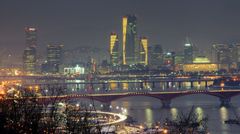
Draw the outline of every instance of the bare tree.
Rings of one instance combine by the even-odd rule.
[[[41,113],[42,105],[37,103],[37,101],[35,97],[33,95],[32,97],[14,98],[3,99],[1,102],[1,113],[2,115],[1,120],[3,120],[4,121],[3,126],[0,126],[4,129],[2,130],[5,131],[9,133],[36,133],[38,129],[38,122],[41,117]]]
[[[76,107],[72,107],[68,106],[66,110],[66,126],[69,133],[78,134],[83,134],[96,133],[100,133],[101,129],[100,124],[99,126],[99,121],[98,121],[96,113],[93,113],[97,111],[96,110],[94,105],[94,101],[92,99],[92,106],[90,106],[90,107],[85,104],[81,104],[81,105]]]
[[[171,120],[167,118],[165,121],[164,126],[164,127],[168,129],[171,134],[206,134],[207,132],[207,123],[208,119],[209,118],[205,117],[201,119],[197,118],[200,116],[194,112],[194,108],[193,106],[189,112],[190,113],[185,114],[182,112],[179,114],[176,120]]]
[[[0,102],[0,128],[2,133],[34,133],[32,134],[39,133],[80,133],[84,134],[91,133],[100,133],[100,127],[96,124],[99,122],[92,122],[92,120],[88,120],[95,116],[90,112],[95,110],[94,102],[90,110],[86,105],[83,105],[77,109],[76,108],[72,108],[67,104],[61,111],[61,107],[59,106],[59,102],[65,102],[68,100],[63,100],[58,97],[64,94],[66,89],[59,87],[52,87],[48,87],[48,91],[45,95],[42,91],[44,89],[40,89],[41,95],[46,97],[49,96],[54,96],[50,99],[46,99],[45,103],[43,99],[40,100],[41,96],[37,92],[29,90],[26,88],[22,88],[18,90],[22,92],[22,96],[15,98],[17,97],[11,96],[13,97],[3,98]]]

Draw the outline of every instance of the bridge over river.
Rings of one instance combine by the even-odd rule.
[[[112,80],[111,79],[105,80],[79,80],[56,77],[55,78],[56,81],[47,81],[54,79],[50,77],[40,77],[40,76],[36,78],[32,77],[23,78],[26,79],[33,79],[34,81],[23,83],[22,87],[27,88],[33,89],[35,86],[39,90],[41,94],[38,98],[38,101],[44,103],[49,103],[54,100],[65,101],[84,98],[88,99],[92,99],[98,101],[108,104],[115,100],[126,97],[141,96],[151,97],[159,99],[162,103],[162,107],[170,107],[171,103],[171,100],[178,97],[196,94],[204,94],[212,96],[218,97],[220,101],[222,106],[229,106],[231,101],[232,97],[240,94],[240,89],[222,88],[217,89],[211,87],[212,82],[213,84],[214,79],[208,78],[168,78],[148,79]],[[57,93],[59,89],[63,89],[64,93],[57,95],[49,94],[54,89]]]
[[[227,106],[227,107],[231,105],[231,98],[240,94],[240,89],[224,89],[218,90],[214,89],[196,90],[176,90],[172,89],[174,90],[160,91],[149,91],[145,90],[139,91],[100,91],[88,92],[90,91],[84,92],[85,91],[74,93],[69,93],[62,95],[52,95],[40,96],[37,98],[39,102],[44,103],[50,103],[57,100],[60,101],[69,101],[79,99],[89,99],[94,100],[105,103],[106,105],[110,105],[111,101],[112,101],[126,97],[143,96],[156,98],[160,100],[162,104],[162,107],[168,108],[171,104],[171,100],[178,97],[196,94],[203,94],[213,96],[219,98],[219,99],[221,106]]]

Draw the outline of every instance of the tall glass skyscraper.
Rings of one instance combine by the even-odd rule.
[[[161,45],[159,44],[155,44],[157,45],[152,45],[151,47],[150,44],[148,49],[149,59],[149,64],[150,68],[155,69],[156,69],[163,65],[163,50]]]
[[[144,65],[148,65],[148,41],[146,37],[142,37],[141,39],[140,37],[139,50],[139,56],[140,64]]]
[[[123,35],[122,50],[123,48],[122,55],[122,61],[124,65],[128,65],[137,63],[138,52],[137,47],[137,35],[136,24],[137,18],[133,15],[127,15],[122,18],[122,29]]]
[[[65,46],[61,45],[51,45],[53,44],[47,46],[47,72],[55,73],[59,72],[59,67],[62,63],[63,59],[63,47]]]
[[[23,67],[25,72],[30,73],[35,73],[36,71],[36,55],[37,51],[36,53],[37,39],[37,29],[33,27],[26,27],[25,30],[26,46],[26,47],[23,54]]]
[[[236,62],[237,60],[236,61],[237,55],[237,47],[232,45],[224,44],[213,44],[212,47],[211,51],[212,57],[212,61],[218,64],[219,65],[219,69],[224,69],[229,70],[231,67],[234,61]]]
[[[184,45],[184,63],[192,63],[193,61],[193,46],[190,42],[188,38],[186,38],[186,43]]]
[[[37,29],[33,27],[26,27],[25,30],[26,44],[27,47],[36,47],[37,45]]]
[[[110,56],[110,61],[112,66],[115,66],[119,64],[119,42],[118,37],[116,33],[111,33],[110,38],[110,46],[109,50]]]
[[[36,49],[33,47],[28,47],[24,49],[23,58],[23,68],[26,73],[35,73],[36,69]]]

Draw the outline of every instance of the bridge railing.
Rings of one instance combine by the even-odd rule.
[[[194,89],[177,89],[173,88],[165,89],[160,89],[160,90],[156,88],[157,89],[148,89],[142,88],[144,89],[138,88],[129,88],[127,89],[117,89],[113,90],[109,89],[99,89],[95,90],[83,89],[76,90],[68,89],[64,89],[64,93],[63,91],[62,95],[73,94],[102,94],[117,93],[121,93],[136,92],[140,93],[153,92],[168,92],[185,91],[198,91]],[[45,90],[47,89],[42,89],[42,92],[45,92],[41,94],[43,95],[47,95],[51,94],[51,89]],[[213,90],[211,89],[201,88],[203,89],[197,89],[200,90]]]
[[[31,87],[38,86],[42,93],[43,94],[50,94],[46,92],[53,90],[51,89],[64,89],[64,94],[71,94],[75,93],[78,94],[97,93],[115,93],[134,92],[163,92],[182,91],[189,90],[187,91],[202,90],[213,90],[208,86],[200,86],[200,85],[193,87],[192,85],[188,86],[181,86],[181,87],[177,85],[179,83],[170,83],[171,86],[166,86],[166,84],[162,85],[159,85],[159,83],[152,83],[134,82],[128,83],[129,85],[125,87],[123,85],[119,86],[118,84],[113,88],[111,87],[110,83],[103,82],[95,83],[88,82],[84,83],[85,82],[82,82],[78,83],[38,83],[34,84],[32,83],[28,85],[24,85],[26,88]],[[122,84],[124,83],[119,83]]]

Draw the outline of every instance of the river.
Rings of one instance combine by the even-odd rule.
[[[119,112],[119,110],[114,110],[114,108],[119,107],[123,107],[127,109],[127,114],[134,118],[138,123],[143,124],[147,126],[151,126],[151,124],[159,121],[163,123],[166,118],[175,119],[181,112],[185,113],[190,111],[190,110],[194,105],[194,110],[199,116],[199,118],[208,117],[208,129],[211,134],[240,134],[240,125],[233,125],[225,124],[224,121],[228,119],[236,119],[236,116],[240,117],[240,95],[236,96],[232,98],[232,107],[228,108],[224,107],[220,107],[220,103],[219,98],[208,95],[198,94],[192,95],[184,96],[173,99],[171,104],[171,108],[167,109],[162,108],[161,101],[155,98],[147,97],[128,97],[124,98],[111,102],[111,106],[113,107],[112,111]],[[130,87],[135,88],[136,84],[129,85],[128,83],[122,83],[121,88],[126,90]],[[194,88],[197,89],[204,87],[204,82],[200,83],[194,83]],[[117,84],[113,82],[110,85],[111,89],[117,88]],[[157,88],[164,90],[165,86],[163,85],[156,85]],[[189,88],[190,83],[183,83],[183,85],[186,89]],[[95,106],[101,105],[97,101]],[[79,87],[84,89],[84,86]],[[213,83],[209,83],[210,86]],[[100,87],[95,87],[96,89]],[[90,103],[92,102],[87,101]]]
[[[153,123],[157,121],[163,122],[166,118],[175,119],[181,112],[185,113],[190,111],[191,107],[194,106],[194,111],[198,114],[200,118],[208,116],[208,129],[211,134],[240,134],[240,126],[236,125],[223,124],[226,119],[236,118],[236,114],[240,115],[240,96],[232,97],[232,103],[233,107],[229,108],[223,107],[219,107],[220,103],[218,98],[206,95],[191,95],[189,96],[183,96],[172,100],[171,108],[167,109],[161,108],[161,103],[158,99],[147,97],[135,97],[123,98],[113,102],[111,104],[113,107],[118,106],[127,108],[128,115],[132,116],[135,119],[140,123],[145,124],[149,126]]]

